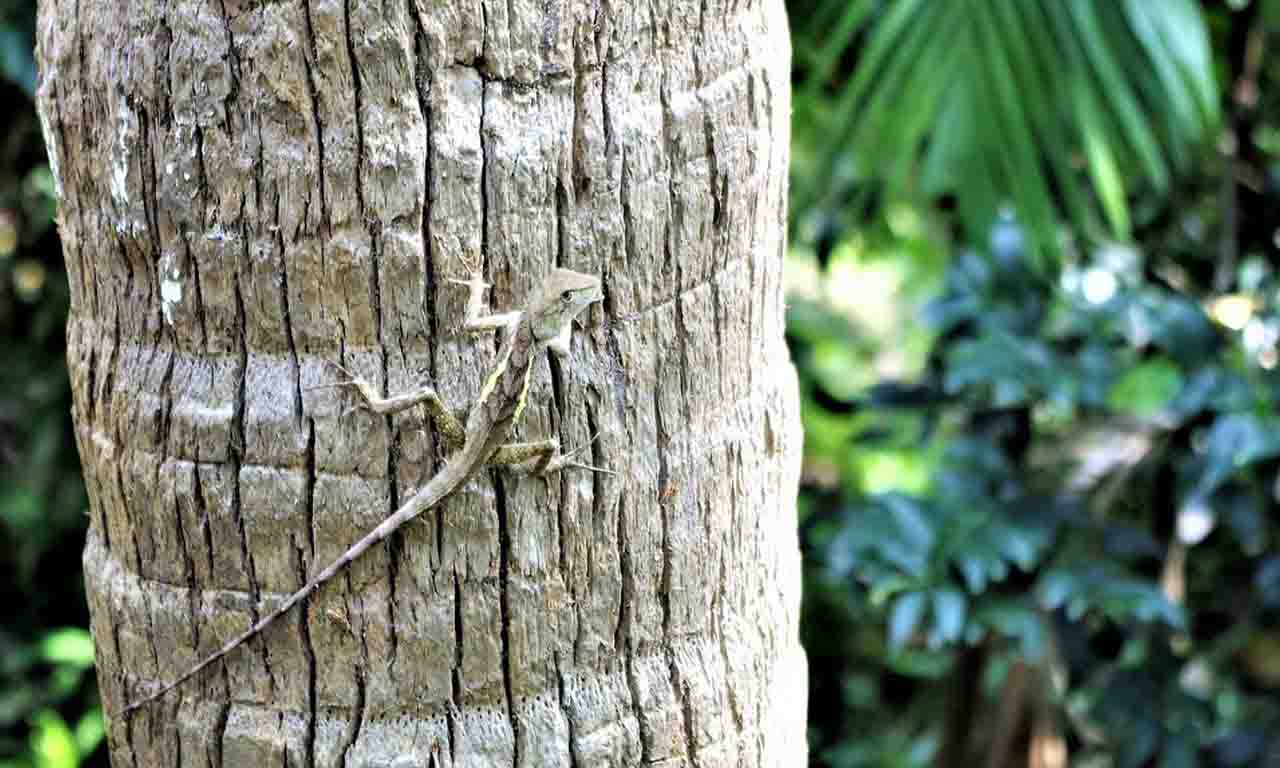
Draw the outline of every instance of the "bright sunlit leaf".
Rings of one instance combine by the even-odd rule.
[[[73,730],[73,737],[80,754],[89,755],[95,750],[105,737],[105,727],[102,710],[98,707],[94,707],[85,713],[77,722]]]
[[[1238,331],[1244,329],[1258,308],[1258,303],[1254,297],[1243,294],[1229,294],[1216,297],[1207,302],[1206,308],[1209,314],[1220,324],[1232,330]]]
[[[64,628],[52,631],[45,635],[40,644],[41,656],[51,664],[68,665],[84,669],[92,666],[94,662],[94,649],[91,635],[87,630],[80,628]]]
[[[30,750],[35,762],[35,768],[78,768],[80,754],[72,732],[60,715],[52,710],[42,710],[33,717],[31,725]]]

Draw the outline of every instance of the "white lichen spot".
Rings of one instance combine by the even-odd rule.
[[[129,205],[128,182],[129,169],[133,148],[136,144],[136,117],[126,105],[119,104],[120,111],[116,139],[110,159],[109,180],[112,199],[120,208],[125,208]]]
[[[182,300],[183,292],[182,276],[177,264],[171,254],[166,253],[161,256],[159,267],[161,307],[165,321],[171,326],[173,325],[173,308]]]
[[[214,225],[211,229],[206,232],[204,236],[208,240],[216,242],[223,242],[235,240],[236,236],[234,232],[229,232],[225,230],[220,222]]]

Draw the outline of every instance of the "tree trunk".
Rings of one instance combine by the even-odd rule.
[[[792,513],[799,461],[797,394],[784,343],[781,285],[789,108],[787,33],[781,0],[724,2],[334,2],[43,0],[39,24],[39,102],[61,204],[60,223],[73,299],[67,334],[77,436],[92,505],[84,564],[113,763],[117,766],[803,766],[804,660],[797,640],[798,558]],[[521,437],[556,435],[566,447],[592,443],[589,460],[617,475],[569,471],[548,480],[491,472],[369,553],[278,625],[168,696],[125,719],[120,708],[210,653],[329,562],[430,478],[445,456],[421,412],[386,418],[354,410],[351,391],[309,388],[343,379],[335,361],[395,394],[429,380],[455,408],[477,395],[496,345],[460,333],[465,291],[446,280],[465,275],[468,258],[482,260],[497,309],[514,308],[554,264],[602,275],[607,295],[575,335],[572,363],[540,363]]]

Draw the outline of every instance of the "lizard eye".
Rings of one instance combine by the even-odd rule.
[[[572,298],[573,292],[570,290],[566,290],[562,292],[560,297],[563,302],[568,303]]]

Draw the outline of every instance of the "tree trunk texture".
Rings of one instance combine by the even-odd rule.
[[[793,512],[800,444],[794,377],[783,341],[782,266],[789,110],[789,54],[782,0],[620,2],[616,0],[281,0],[43,0],[39,16],[40,106],[61,203],[60,222],[73,300],[67,335],[78,442],[92,505],[83,563],[114,766],[803,766],[806,666],[796,635],[799,571]],[[599,435],[586,456],[617,475],[570,471],[548,479],[491,472],[369,553],[287,618],[172,694],[125,719],[121,707],[188,668],[303,583],[428,480],[445,456],[422,412],[386,418],[355,409],[351,390],[311,388],[344,379],[335,361],[395,394],[429,381],[458,409],[477,394],[497,344],[459,332],[466,292],[446,279],[465,276],[469,258],[483,262],[496,309],[516,308],[554,264],[602,275],[607,295],[575,335],[572,363],[541,362],[520,437],[556,436],[570,448]]]

